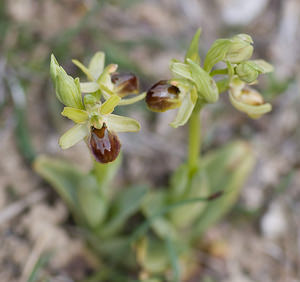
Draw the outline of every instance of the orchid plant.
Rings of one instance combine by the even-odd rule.
[[[76,124],[60,137],[59,143],[63,150],[69,148],[84,139],[94,157],[94,168],[88,173],[83,173],[67,162],[46,157],[39,157],[35,163],[35,170],[49,181],[66,202],[90,246],[109,264],[107,268],[116,267],[112,272],[102,271],[96,272],[95,281],[117,281],[114,274],[120,272],[118,267],[134,270],[140,269],[136,276],[142,281],[183,281],[191,276],[195,267],[195,244],[206,229],[222,217],[235,202],[243,185],[254,165],[254,158],[250,145],[244,142],[236,141],[201,157],[201,135],[200,112],[206,105],[218,102],[220,93],[228,91],[230,101],[236,109],[255,119],[271,111],[271,104],[265,103],[261,94],[253,88],[259,75],[273,71],[273,67],[263,60],[251,60],[253,49],[253,40],[249,35],[240,34],[228,39],[218,39],[211,46],[202,65],[198,47],[201,30],[199,29],[193,38],[183,61],[171,60],[170,64],[171,78],[162,80],[156,83],[146,92],[139,94],[139,81],[133,73],[118,73],[116,64],[105,65],[105,55],[102,51],[95,54],[87,67],[77,60],[72,61],[87,77],[88,82],[80,82],[79,78],[70,77],[52,55],[51,59],[50,72],[58,100],[65,106],[61,114],[71,120]],[[116,132],[136,132],[140,130],[139,122],[131,118],[114,114],[115,107],[134,104],[144,99],[150,110],[157,112],[178,109],[176,117],[170,124],[174,128],[189,124],[189,142],[187,160],[171,175],[169,185],[160,189],[151,189],[146,185],[135,185],[115,190],[112,181],[120,164],[120,151],[121,145]],[[138,222],[131,228],[131,218],[138,215]],[[224,68],[215,68],[222,63]]]

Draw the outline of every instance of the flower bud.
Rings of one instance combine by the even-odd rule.
[[[181,105],[181,101],[179,98],[180,92],[179,88],[173,85],[169,84],[167,80],[162,80],[152,86],[148,91],[146,97],[146,102],[150,110],[157,112],[164,112],[168,110],[177,108]]]
[[[247,60],[252,56],[253,50],[253,46],[250,44],[254,42],[253,41],[252,38],[248,35],[244,34],[240,34],[236,36],[235,36],[231,39],[231,43],[228,51],[226,55],[226,59],[231,63],[239,63],[243,61]]]
[[[111,82],[112,82],[114,86],[114,90],[117,92],[120,97],[123,97],[129,94],[137,94],[139,89],[139,84],[138,79],[134,74],[130,73],[113,73],[111,76]]]
[[[243,81],[250,83],[254,82],[257,78],[259,74],[259,73],[250,63],[246,61],[239,64],[236,68],[236,72],[239,78]]]
[[[114,133],[108,130],[106,124],[104,123],[101,129],[98,129],[94,127],[91,127],[91,134],[89,142],[90,146],[90,148],[96,160],[101,163],[108,163],[114,161],[118,156],[120,151],[121,145],[117,135]]]

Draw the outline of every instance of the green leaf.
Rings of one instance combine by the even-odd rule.
[[[59,140],[59,145],[60,145],[62,149],[67,149],[71,147],[76,144],[82,140],[88,135],[89,131],[87,124],[76,124],[75,126],[70,129],[61,136]]]
[[[187,164],[182,164],[184,165],[179,166],[175,172],[173,173],[171,177],[169,187],[170,185],[170,192],[169,196],[172,202],[176,202],[176,201],[181,199],[184,194],[187,185],[189,180],[189,172],[190,172],[189,168]]]
[[[196,205],[186,205],[175,209],[170,212],[169,216],[173,224],[177,227],[183,229],[183,228],[188,229],[193,223],[199,215],[207,205],[207,202],[200,202]],[[209,197],[210,191],[208,181],[204,170],[200,167],[196,173],[194,174],[192,179],[189,184],[186,186],[184,195],[182,196],[180,200],[185,200],[197,198],[204,198]]]
[[[95,81],[97,80],[103,71],[105,62],[105,53],[103,52],[97,52],[92,58],[89,64],[89,66],[88,68],[90,73],[93,77]]]
[[[76,123],[82,123],[87,121],[89,116],[87,112],[83,110],[78,109],[69,107],[64,107],[64,108],[61,114],[66,117],[70,119]]]
[[[154,191],[146,195],[142,205],[142,210],[143,212],[147,218],[151,218],[157,211],[162,209],[167,205],[166,190],[162,190],[156,191]],[[173,238],[177,238],[177,233],[174,227],[170,222],[165,216],[161,216],[156,218],[151,221],[151,226],[154,231],[159,237],[163,239],[167,237]]]
[[[139,131],[141,127],[139,123],[139,122],[134,119],[127,117],[112,114],[108,114],[110,115],[103,116],[103,121],[106,122],[108,128],[113,131],[116,132],[137,132]]]
[[[34,165],[34,170],[52,185],[53,187],[65,202],[73,213],[73,215],[78,216],[78,210],[77,191],[79,183],[86,177],[84,174],[68,162],[44,156],[40,156],[35,160]]]
[[[143,269],[152,274],[165,272],[169,266],[169,262],[168,253],[164,241],[159,240],[155,238],[149,237],[145,237],[137,246],[137,252],[138,262],[142,265]]]
[[[195,239],[204,231],[225,215],[236,201],[240,191],[252,170],[255,162],[254,154],[248,144],[240,141],[236,141],[227,145],[220,149],[211,153],[204,157],[203,162],[209,183],[211,193],[216,193],[223,190],[223,194],[217,199],[213,199],[207,203],[207,206],[198,218],[196,224],[193,225]]]
[[[214,103],[218,100],[219,96],[218,88],[217,87],[216,83],[211,76],[198,65],[192,61],[188,59],[188,63],[191,69],[191,73],[194,80],[196,84],[197,89],[201,97],[203,97],[207,103]]]
[[[79,204],[79,207],[84,215],[88,223],[88,225],[94,228],[98,226],[102,223],[105,218],[108,208],[108,204],[106,199],[100,193],[99,189],[99,185],[95,177],[91,175],[89,175],[81,181],[78,191],[77,195]]]
[[[111,213],[110,217],[108,218],[106,223],[101,230],[101,236],[106,238],[114,235],[125,225],[128,218],[138,211],[146,194],[148,190],[148,186],[144,186],[140,185],[141,186],[133,186],[129,187],[117,194],[116,199],[112,202]]]
[[[179,259],[176,248],[175,242],[174,242],[169,238],[167,236],[166,243],[166,248],[168,252],[169,258],[172,268],[173,279],[172,281],[176,282],[180,282],[180,270]]]
[[[200,65],[201,60],[199,54],[199,40],[201,33],[201,29],[199,28],[195,34],[191,42],[185,57],[185,62],[187,62],[187,59],[191,59],[191,60]]]

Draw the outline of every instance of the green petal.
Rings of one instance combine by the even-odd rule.
[[[103,115],[105,115],[109,114],[113,112],[115,107],[117,106],[121,99],[118,95],[111,95],[110,98],[103,103],[100,109],[100,113]]]
[[[89,131],[87,124],[86,123],[84,124],[78,124],[73,127],[66,132],[60,137],[59,141],[59,145],[60,145],[62,149],[66,149],[71,147],[83,139],[88,135]]]
[[[236,98],[235,97],[231,91],[229,91],[229,97],[232,104],[236,109],[249,115],[250,117],[255,119],[258,118],[264,114],[265,114],[271,111],[273,109],[272,108],[271,104],[267,103],[266,103],[262,105],[249,105],[241,102]]]
[[[194,61],[195,63],[200,64],[199,47],[199,40],[201,33],[201,29],[199,28],[195,34],[191,42],[185,57],[185,61],[188,59],[190,59]]]
[[[194,96],[190,93],[187,93],[185,96],[174,120],[170,125],[175,128],[182,126],[187,122],[191,115],[195,105],[196,101],[192,98]]]
[[[94,81],[94,77],[93,76],[87,67],[86,67],[79,61],[75,59],[73,59],[72,62],[79,68],[80,68],[83,73],[87,76],[88,80],[93,81]]]
[[[82,82],[84,83],[80,83],[80,88],[82,93],[93,93],[99,90],[99,86],[98,83],[94,82]]]
[[[104,116],[103,119],[106,123],[109,129],[116,132],[136,132],[140,130],[140,126],[139,122],[134,119],[126,117],[116,115],[112,114],[111,114]]]
[[[120,100],[118,104],[119,106],[122,105],[129,105],[137,102],[144,99],[146,95],[146,92],[143,93],[138,95],[132,98],[122,99]]]
[[[218,99],[219,95],[218,88],[215,81],[214,81],[212,77],[197,64],[189,59],[188,58],[188,62],[189,64],[191,69],[191,73],[197,87],[197,89],[201,96],[209,103],[215,103]]]
[[[61,114],[66,117],[70,119],[76,123],[82,123],[87,121],[89,117],[88,113],[86,111],[70,107],[64,107],[64,108]]]
[[[103,71],[104,67],[105,59],[105,53],[103,52],[97,52],[92,58],[89,64],[89,68],[88,66],[89,71],[95,80],[97,80]]]

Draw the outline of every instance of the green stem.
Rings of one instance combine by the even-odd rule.
[[[217,69],[213,70],[210,72],[210,76],[220,75],[224,75],[228,74],[228,69],[226,68],[224,69]]]
[[[200,153],[201,141],[201,132],[200,115],[200,111],[201,107],[197,108],[195,108],[189,120],[189,138],[188,159],[188,163],[191,176],[198,169]]]

